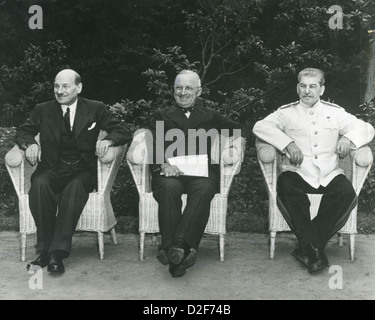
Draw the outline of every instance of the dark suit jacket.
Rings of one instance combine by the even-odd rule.
[[[121,145],[130,141],[132,137],[130,133],[121,122],[110,113],[102,102],[86,99],[79,97],[78,99],[73,130],[75,138],[77,151],[86,162],[93,173],[96,177],[96,165],[97,163],[95,153],[97,139],[101,129],[109,133],[105,139],[114,141],[114,145]],[[35,109],[28,120],[16,130],[16,143],[21,147],[23,143],[31,144],[36,143],[34,137],[40,132],[40,144],[42,149],[41,156],[41,161],[38,165],[35,174],[45,168],[54,168],[58,160],[60,144],[60,123],[62,112],[60,104],[55,100],[36,105]],[[88,130],[92,125],[92,129]]]
[[[151,120],[150,129],[153,136],[153,150],[154,160],[150,170],[156,175],[161,173],[157,171],[160,170],[161,163],[157,164],[156,153],[162,149],[164,155],[167,148],[176,142],[176,138],[172,141],[166,141],[163,138],[164,146],[160,144],[161,139],[156,137],[156,121],[163,121],[164,127],[164,138],[169,129],[180,129],[184,134],[184,141],[185,155],[190,155],[207,154],[209,159],[209,176],[215,179],[219,179],[219,165],[211,163],[211,142],[211,138],[207,139],[207,148],[203,149],[199,148],[199,141],[197,138],[195,145],[195,150],[189,149],[189,143],[191,146],[191,138],[188,134],[189,129],[193,129],[197,130],[202,129],[207,132],[211,129],[216,129],[219,134],[222,129],[229,129],[230,136],[233,133],[231,129],[240,129],[240,125],[232,120],[226,117],[214,110],[203,106],[198,103],[195,104],[194,109],[191,113],[189,118],[187,118],[183,111],[177,106],[159,109],[155,112]],[[177,142],[176,151],[173,155],[174,156],[182,155],[177,153]],[[163,163],[167,163],[167,159],[163,158]]]

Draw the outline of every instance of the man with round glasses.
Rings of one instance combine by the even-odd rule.
[[[163,163],[155,161],[151,166],[153,195],[159,206],[158,218],[161,236],[161,249],[157,257],[162,264],[169,265],[169,271],[173,277],[184,276],[186,268],[191,267],[197,259],[197,250],[205,229],[209,217],[211,201],[215,194],[219,192],[220,172],[219,165],[210,161],[212,137],[205,140],[205,148],[200,148],[200,143],[196,143],[194,148],[189,147],[191,140],[190,130],[205,132],[214,130],[219,133],[224,129],[240,129],[239,124],[223,116],[218,112],[203,106],[198,99],[202,92],[201,81],[197,73],[189,70],[183,70],[176,77],[174,85],[174,92],[175,106],[156,110],[151,121],[150,127],[154,141],[154,155],[163,152]],[[176,166],[168,163],[168,150],[175,147],[173,156],[188,155],[199,155],[205,153],[208,157],[208,177],[200,176],[187,176]],[[164,125],[164,133],[174,131],[182,135],[181,140],[169,141],[164,137],[156,137],[157,132],[156,127],[158,122]],[[183,213],[181,195],[187,193],[187,203]]]

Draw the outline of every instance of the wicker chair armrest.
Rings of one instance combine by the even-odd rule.
[[[225,166],[232,165],[233,165],[239,162],[243,162],[246,144],[246,140],[243,138],[238,138],[237,140],[233,141],[233,145],[231,146],[224,147],[222,152],[221,155],[221,161]]]
[[[269,144],[259,139],[256,139],[256,145],[255,143],[258,159],[258,160],[266,164],[268,163],[272,163],[276,158],[276,148]]]
[[[148,151],[147,147],[146,140],[151,144],[152,140],[152,136],[149,130],[145,129],[139,129],[134,133],[134,137],[132,142],[127,153],[127,161],[139,194],[143,194],[151,191],[151,181],[150,170],[148,162]]]
[[[135,165],[139,165],[144,163],[146,158],[146,145],[143,143],[138,143],[133,141],[130,147],[129,146],[129,150],[127,153],[127,160],[131,163]]]
[[[97,162],[98,180],[98,193],[105,194],[109,193],[111,190],[118,171],[120,167],[121,163],[126,151],[127,145],[122,145],[120,146],[110,147],[106,155],[102,157],[98,158]]]
[[[9,151],[8,151],[5,157],[5,164],[11,179],[16,192],[18,196],[25,194],[29,191],[30,185],[30,178],[32,174],[35,170],[37,166],[33,166],[26,160],[25,151],[21,149],[16,145]]]
[[[373,162],[373,155],[371,150],[369,146],[368,147],[367,145],[352,151],[350,153],[351,158],[354,159],[356,165],[361,167],[365,167],[370,166]]]
[[[282,157],[277,151],[275,147],[257,138],[255,143],[258,161],[261,169],[263,178],[269,195],[275,194],[276,190],[278,170],[278,162],[280,162]]]
[[[148,158],[148,148],[152,148],[153,143],[152,136],[150,130],[142,128],[142,129],[137,130],[134,134],[133,140],[130,146],[127,155],[127,161],[133,164],[138,165],[145,163],[149,163],[153,160]]]
[[[5,162],[7,166],[14,168],[21,166],[25,158],[25,151],[21,149],[16,145],[10,150],[9,150],[5,156]]]
[[[351,150],[349,157],[346,157],[350,159],[346,159],[340,161],[344,163],[342,166],[347,176],[351,181],[356,192],[358,196],[370,171],[373,160],[373,155],[371,149],[366,145],[355,150]]]
[[[103,164],[109,164],[113,162],[115,158],[119,153],[119,148],[121,147],[109,147],[107,153],[103,156],[98,158],[99,162],[100,162]]]
[[[224,147],[220,159],[220,193],[228,196],[230,189],[234,176],[240,172],[241,166],[242,161],[243,161],[246,148],[246,141],[243,137],[239,137],[233,141],[232,145]]]

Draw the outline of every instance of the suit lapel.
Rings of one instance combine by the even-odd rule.
[[[62,112],[60,104],[56,101],[55,101],[53,106],[50,108],[48,108],[49,113],[48,114],[48,124],[49,128],[51,131],[58,144],[60,144],[60,124]]]
[[[86,115],[90,112],[89,111],[85,103],[79,98],[78,97],[77,107],[75,116],[74,121],[74,132],[75,138],[76,140],[78,136],[84,127],[87,122],[87,118],[88,119]]]
[[[184,133],[187,134],[188,130],[188,129],[192,129],[197,128],[202,121],[207,117],[207,113],[205,109],[198,105],[197,105],[191,113],[190,117],[188,119],[186,116],[177,106],[172,108],[168,109],[165,115],[171,120],[175,122],[181,129],[183,129]]]
[[[207,117],[207,113],[206,110],[198,105],[197,105],[191,113],[191,114],[188,120],[183,129],[184,129],[185,136],[188,132],[188,129],[193,129],[197,128],[202,121]]]
[[[183,111],[181,111],[176,105],[175,107],[169,108],[166,113],[165,115],[171,120],[175,122],[181,129],[185,129],[184,128],[188,120]]]

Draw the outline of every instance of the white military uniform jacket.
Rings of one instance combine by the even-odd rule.
[[[281,152],[285,152],[285,149],[293,140],[301,150],[303,154],[304,158],[300,167],[291,166],[287,157],[285,157],[282,167],[282,171],[295,171],[307,182],[316,189],[321,185],[326,186],[334,177],[344,172],[339,167],[339,159],[336,147],[340,137],[345,136],[358,148],[368,143],[373,139],[375,131],[371,125],[363,121],[348,113],[338,105],[319,100],[314,106],[309,107],[301,102],[297,102],[282,106],[274,112],[262,120],[257,122],[253,129],[254,134],[262,140],[272,145]]]

